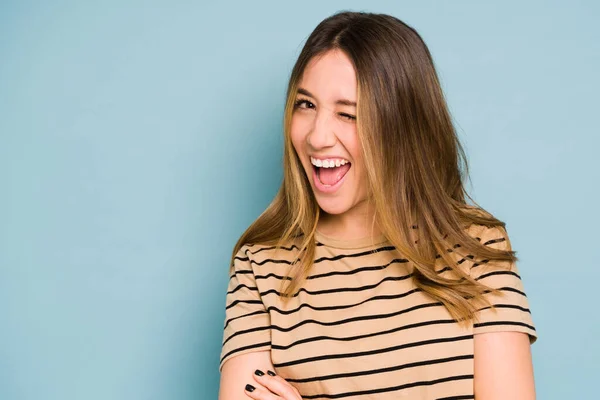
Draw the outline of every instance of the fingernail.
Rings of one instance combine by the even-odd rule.
[[[255,389],[255,387],[249,384],[248,383],[245,387],[245,391],[246,390],[249,392],[253,392]]]
[[[256,375],[259,376],[263,376],[264,374],[261,370],[257,369],[255,372]]]
[[[276,374],[270,370],[269,371],[268,369],[267,374],[271,376],[275,376]]]

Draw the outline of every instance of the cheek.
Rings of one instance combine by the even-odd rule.
[[[356,130],[356,125],[346,124],[337,128],[338,138],[341,143],[346,151],[352,159],[353,164],[362,165],[362,158],[361,147]]]
[[[346,129],[344,133],[343,143],[345,148],[348,152],[351,157],[353,162],[352,167],[354,174],[354,176],[358,179],[358,183],[362,186],[364,186],[367,179],[367,175],[363,160],[362,151],[361,145],[358,138],[355,127]]]
[[[304,145],[308,131],[306,120],[297,116],[292,117],[290,134],[291,138],[293,144],[296,149],[296,151],[300,153]]]

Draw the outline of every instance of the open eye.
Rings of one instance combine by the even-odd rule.
[[[312,109],[316,108],[315,107],[315,105],[313,103],[306,99],[297,99],[295,103],[295,107],[293,108]]]

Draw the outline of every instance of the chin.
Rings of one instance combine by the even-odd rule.
[[[344,204],[344,202],[336,201],[318,201],[318,204],[322,211],[327,214],[334,215],[338,215],[343,214],[351,208],[351,204]]]

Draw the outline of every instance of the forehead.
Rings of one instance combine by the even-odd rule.
[[[342,51],[338,50],[330,50],[323,54],[312,58],[307,65],[299,83],[300,87],[307,90],[315,96],[321,101],[330,102],[334,102],[341,98],[353,101],[356,101],[357,85],[356,76],[353,64],[346,54]]]

